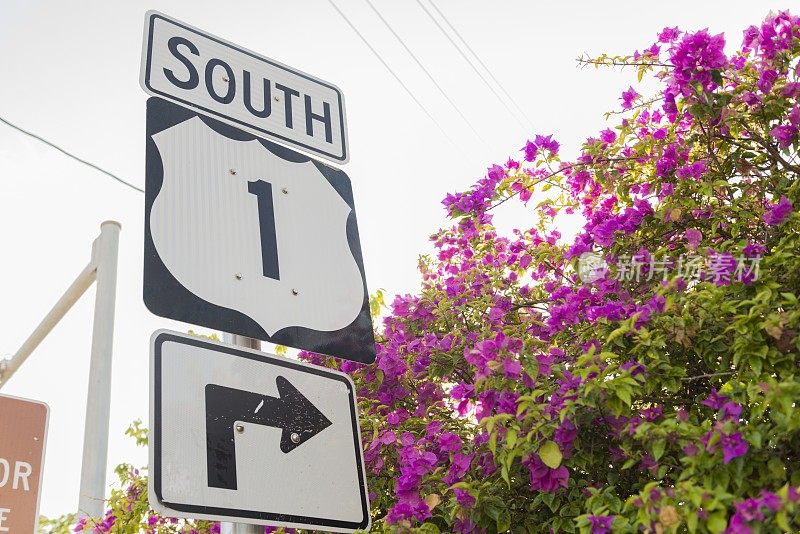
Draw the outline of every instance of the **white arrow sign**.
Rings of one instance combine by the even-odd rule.
[[[370,528],[369,507],[353,383],[347,375],[304,363],[268,355],[264,353],[162,330],[155,333],[151,339],[150,422],[151,432],[149,502],[158,513],[171,516],[345,532]]]
[[[298,154],[159,99],[150,99],[148,106],[148,139],[145,302],[154,314],[367,363],[375,359],[364,274],[360,254],[349,180],[343,172],[324,166]]]

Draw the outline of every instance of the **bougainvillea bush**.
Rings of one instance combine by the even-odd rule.
[[[357,384],[375,532],[543,533],[800,532],[800,343],[800,242],[798,132],[800,125],[800,18],[782,12],[746,30],[739,49],[722,35],[665,28],[651,47],[630,56],[581,58],[582,64],[628,68],[639,80],[654,76],[662,88],[657,94],[641,95],[630,86],[609,116],[610,127],[586,140],[577,159],[562,162],[556,135],[538,135],[524,145],[518,158],[493,167],[470,189],[443,200],[452,225],[434,234],[435,254],[420,258],[422,285],[419,294],[396,297],[379,327],[377,364],[364,366],[306,354],[305,359],[351,372]],[[531,226],[503,236],[492,226],[492,215],[510,201],[527,205]],[[572,217],[585,223],[575,236],[558,229]],[[142,524],[161,525],[144,504],[139,511]],[[117,520],[124,515],[125,499],[118,499]]]

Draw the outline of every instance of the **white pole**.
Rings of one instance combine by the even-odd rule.
[[[95,266],[93,260],[82,271],[59,300],[17,351],[11,359],[0,361],[0,388],[5,385],[8,381],[47,335],[91,285],[95,279]]]
[[[264,526],[239,523],[221,522],[220,534],[263,534],[264,530]],[[257,350],[261,349],[261,342],[255,339],[228,333],[223,333],[223,339],[225,342],[240,346]]]
[[[121,226],[117,221],[106,221],[101,224],[101,232],[93,247],[93,261],[96,266],[96,295],[90,365],[79,502],[79,516],[102,517],[104,510],[111,392],[112,358],[119,237]]]

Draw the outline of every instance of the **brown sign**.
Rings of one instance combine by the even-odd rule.
[[[48,406],[41,402],[0,395],[0,534],[30,534],[37,531],[39,499],[45,442],[47,430],[49,410]]]

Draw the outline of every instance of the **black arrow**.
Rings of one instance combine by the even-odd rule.
[[[280,398],[272,397],[247,391],[230,388],[215,384],[207,384],[205,390],[208,486],[236,490],[237,486],[234,425],[238,421],[280,428],[282,432],[280,444],[280,450],[287,454],[332,424],[321,412],[284,377],[276,376],[276,383]]]

